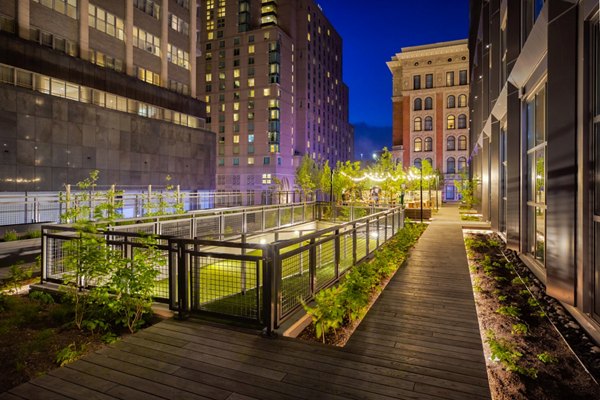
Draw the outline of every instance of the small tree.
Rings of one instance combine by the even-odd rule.
[[[305,154],[296,170],[295,175],[295,183],[298,188],[306,193],[311,193],[317,188],[318,172],[318,168],[314,160],[307,154]]]
[[[168,174],[165,179],[167,184],[164,191],[153,194],[150,192],[146,195],[145,212],[146,216],[158,216],[170,214],[180,214],[184,213],[184,206],[181,200],[179,192],[171,182],[172,178]]]
[[[478,204],[478,200],[475,196],[475,191],[477,184],[476,179],[470,179],[466,171],[460,172],[460,180],[454,182],[458,192],[461,197],[461,200],[467,209],[471,209]]]
[[[360,181],[356,180],[362,176],[361,166],[359,161],[353,162],[347,161],[345,162],[338,162],[335,169],[333,180],[333,190],[335,195],[338,199],[342,199],[344,193],[347,193],[348,197],[347,200],[351,201],[361,197],[362,192],[366,186],[366,180]]]

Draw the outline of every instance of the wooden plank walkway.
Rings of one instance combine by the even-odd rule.
[[[432,400],[449,399],[462,400],[490,398],[482,349],[460,226],[455,209],[443,209],[412,251],[407,265],[398,272],[367,316],[346,347],[342,349],[288,339],[263,339],[257,333],[230,329],[197,321],[164,321],[71,364],[0,395],[0,399],[220,399],[224,400],[267,399],[415,399]]]

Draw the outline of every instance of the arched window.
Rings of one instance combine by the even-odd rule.
[[[447,160],[447,168],[446,173],[452,174],[455,173],[455,158],[451,157],[450,156]]]
[[[447,129],[455,129],[455,116],[453,115],[448,115],[447,118]]]
[[[414,166],[420,169],[422,165],[422,160],[420,158],[416,158],[414,161]]]
[[[421,98],[415,98],[414,101],[413,110],[415,111],[422,110],[422,102]]]
[[[429,165],[433,167],[433,162],[431,158],[426,158],[425,160],[428,164],[429,162]]]
[[[467,166],[467,162],[465,157],[461,157],[459,158],[458,159],[458,171],[461,173],[465,171],[466,171]]]
[[[456,100],[454,95],[451,95],[447,97],[447,108],[455,108],[456,104],[455,105],[455,100]]]
[[[424,141],[424,151],[430,152],[431,150],[432,152],[432,138],[430,137],[426,137]]]
[[[447,139],[447,150],[449,151],[453,151],[457,148],[455,146],[456,144],[456,140],[454,136],[448,136]]]
[[[431,131],[433,128],[433,121],[431,116],[427,116],[424,120],[424,130],[427,131]]]
[[[467,137],[464,135],[462,135],[458,137],[458,150],[467,150]]]
[[[420,138],[415,138],[414,141],[414,152],[421,152],[422,150],[422,139]]]
[[[460,114],[458,117],[458,123],[457,127],[460,129],[464,129],[467,128],[466,114]]]
[[[420,117],[416,117],[414,120],[414,131],[421,131],[422,129],[422,119]]]
[[[467,105],[467,96],[463,94],[458,96],[458,107],[466,107]]]
[[[432,104],[432,98],[430,97],[426,97],[425,100],[425,105],[424,109],[427,110],[431,110],[433,108]]]

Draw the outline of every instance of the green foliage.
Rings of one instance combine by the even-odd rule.
[[[313,308],[303,304],[307,314],[311,316],[315,330],[317,338],[321,338],[325,344],[325,335],[331,331],[334,331],[341,326],[346,311],[341,306],[341,295],[344,290],[342,286],[338,286],[320,291],[315,297],[316,306]]]
[[[513,345],[505,340],[501,339],[497,339],[493,331],[489,330],[486,333],[486,342],[490,348],[492,361],[496,362],[500,362],[507,371],[515,372],[533,378],[537,378],[537,370],[534,368],[527,368],[518,364],[523,354],[515,349]]]
[[[527,335],[529,330],[527,325],[523,323],[517,323],[512,325],[511,332],[514,335]]]
[[[61,367],[65,365],[73,362],[80,358],[87,346],[83,345],[77,348],[76,343],[71,343],[66,347],[58,351],[55,358],[56,363]]]
[[[31,279],[33,272],[33,268],[23,268],[22,266],[23,262],[21,261],[14,264],[9,267],[9,274],[6,280],[6,285],[11,293],[17,293],[19,289],[27,280]]]
[[[184,209],[183,198],[179,191],[170,183],[172,178],[168,174],[165,179],[167,183],[166,187],[164,191],[154,192],[149,191],[145,197],[144,211],[146,216],[158,216],[170,214],[184,214]]]
[[[23,238],[30,239],[41,238],[42,234],[41,230],[36,230],[32,231],[29,231],[25,234]]]
[[[479,216],[473,215],[472,215],[465,214],[461,215],[461,220],[464,221],[481,221],[481,219]]]
[[[402,230],[382,248],[377,251],[375,259],[371,262],[366,262],[353,267],[346,275],[337,287],[322,290],[315,297],[315,307],[310,307],[303,303],[305,311],[311,316],[317,338],[322,339],[325,343],[325,335],[333,331],[337,336],[336,330],[345,323],[351,322],[361,319],[366,311],[371,294],[378,289],[381,281],[393,274],[403,260],[408,250],[415,242],[426,227],[419,224],[406,224]]]
[[[542,363],[547,364],[555,364],[558,362],[558,358],[547,352],[544,352],[539,354],[538,353],[537,357]]]
[[[495,312],[501,315],[517,318],[521,317],[521,311],[518,306],[510,305],[508,306],[502,306],[498,308]]]
[[[471,209],[478,204],[479,200],[475,196],[475,191],[478,183],[476,179],[470,179],[467,172],[465,171],[460,173],[460,180],[456,180],[454,183],[457,189],[463,203],[467,209]]]
[[[307,154],[305,154],[295,172],[295,183],[300,189],[306,193],[311,193],[317,188],[318,174],[318,168],[316,162]]]
[[[529,306],[532,308],[539,308],[540,306],[540,304],[537,299],[533,298],[534,297],[529,297],[527,301]]]
[[[30,292],[28,297],[33,300],[37,301],[41,304],[49,305],[55,303],[54,298],[48,293],[36,290],[31,292]]]
[[[3,240],[6,242],[18,240],[19,237],[18,236],[17,232],[14,230],[8,230],[4,232]]]
[[[498,295],[498,300],[501,301],[505,301],[507,300],[507,296],[505,295],[500,295],[499,297]]]

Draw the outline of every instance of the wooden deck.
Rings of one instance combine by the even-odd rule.
[[[345,348],[341,349],[287,339],[264,339],[255,332],[233,330],[196,321],[164,321],[85,358],[2,394],[0,399],[113,399],[228,399],[233,400],[256,399],[451,399],[462,400],[490,398],[483,354],[459,222],[452,214],[448,220],[443,216],[451,210],[442,211],[442,216],[428,229],[412,252],[408,263],[393,279]]]

